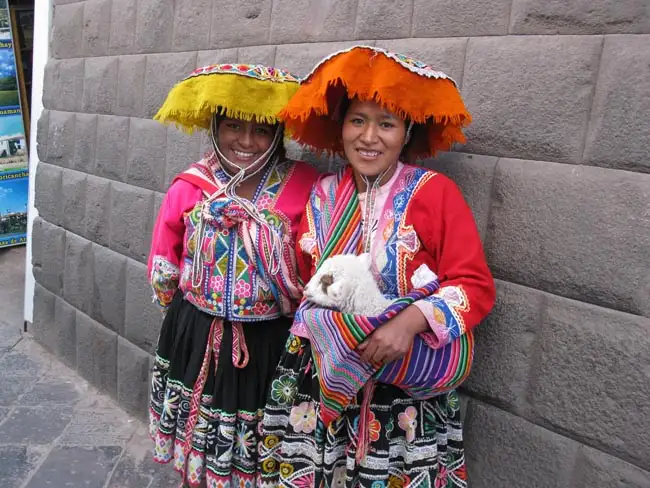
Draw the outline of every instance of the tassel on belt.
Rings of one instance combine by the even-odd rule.
[[[201,403],[201,398],[208,376],[210,361],[211,357],[214,357],[215,368],[218,367],[220,350],[224,333],[224,320],[221,318],[214,318],[211,324],[206,348],[201,367],[193,388],[188,419],[185,430],[185,441],[183,449],[186,463],[192,447],[193,432],[198,420],[199,411]],[[241,322],[232,322],[232,364],[237,368],[245,368],[249,361],[249,355],[245,339],[243,327]]]

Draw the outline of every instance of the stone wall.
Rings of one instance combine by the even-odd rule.
[[[647,0],[322,0],[112,0],[60,1],[55,5],[50,59],[46,71],[43,117],[39,120],[36,200],[40,216],[34,224],[34,273],[37,281],[33,330],[37,339],[129,410],[143,415],[146,409],[147,375],[162,315],[151,303],[145,265],[153,219],[172,176],[209,148],[206,138],[185,136],[150,120],[171,86],[198,65],[234,61],[267,63],[305,74],[321,56],[359,42],[409,53],[447,72],[457,80],[474,119],[465,146],[428,164],[455,178],[473,208],[498,285],[498,303],[490,318],[478,328],[476,365],[467,384],[466,437],[472,487],[650,487],[650,115],[650,6]]]

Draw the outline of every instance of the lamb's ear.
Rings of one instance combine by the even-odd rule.
[[[371,257],[369,253],[364,253],[359,255],[360,262],[368,269],[372,268],[371,267]]]

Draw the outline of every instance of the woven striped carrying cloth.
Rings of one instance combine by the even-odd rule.
[[[471,334],[466,334],[440,349],[433,349],[427,340],[428,333],[418,334],[410,351],[405,357],[379,368],[361,360],[355,348],[377,328],[388,321],[412,303],[434,293],[440,285],[434,281],[393,302],[384,313],[374,318],[342,313],[318,307],[311,302],[303,301],[297,313],[296,320],[302,321],[307,327],[320,385],[320,417],[327,427],[352,401],[360,390],[364,389],[364,403],[370,401],[375,382],[391,384],[403,388],[412,398],[427,399],[457,387],[462,383],[469,373],[473,357],[473,339]],[[316,245],[312,253],[318,267],[327,257],[339,254],[359,254],[361,250],[361,215],[356,188],[350,168],[339,174],[334,207],[331,212],[322,211],[319,217],[318,227],[326,237],[322,239],[316,238]],[[315,201],[313,196],[307,210],[312,234],[317,236],[314,214]],[[364,433],[360,424],[360,437]]]

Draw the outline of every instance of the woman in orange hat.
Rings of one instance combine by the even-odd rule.
[[[461,129],[471,121],[455,83],[444,74],[405,56],[372,47],[359,46],[331,55],[317,65],[279,115],[294,138],[315,150],[343,156],[348,163],[336,174],[322,176],[315,185],[298,233],[297,258],[303,282],[308,282],[327,258],[339,254],[369,254],[371,270],[384,296],[397,301],[379,317],[362,317],[321,309],[304,299],[296,316],[286,348],[273,380],[264,418],[260,453],[259,486],[344,486],[374,488],[390,486],[466,487],[466,475],[459,404],[455,388],[467,377],[473,355],[472,329],[487,316],[495,301],[495,289],[472,213],[455,184],[443,175],[409,163],[464,140]],[[324,290],[338,279],[345,279],[345,272],[322,281]]]

